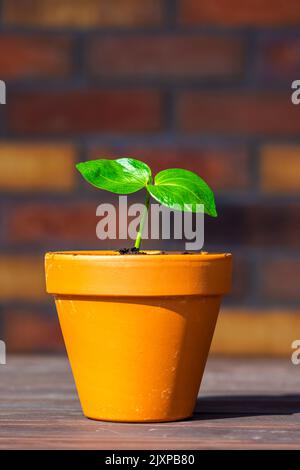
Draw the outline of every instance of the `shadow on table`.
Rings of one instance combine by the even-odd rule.
[[[192,420],[224,419],[229,418],[251,416],[276,415],[291,415],[295,413],[300,413],[300,394],[274,395],[243,395],[221,396],[206,396],[198,398],[196,408]]]

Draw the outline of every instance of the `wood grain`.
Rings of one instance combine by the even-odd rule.
[[[8,357],[6,365],[0,367],[0,449],[214,449],[300,449],[300,366],[293,366],[289,360],[261,359],[212,359],[208,363],[195,413],[193,418],[182,422],[151,424],[132,424],[101,422],[89,420],[83,417],[67,360],[62,357]]]

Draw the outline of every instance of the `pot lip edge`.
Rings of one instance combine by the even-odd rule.
[[[124,261],[125,260],[149,260],[161,259],[177,261],[180,260],[215,261],[229,259],[233,257],[232,253],[226,252],[211,252],[185,253],[177,251],[169,251],[162,253],[158,250],[144,250],[148,254],[146,255],[126,254],[122,255],[117,251],[109,250],[72,250],[68,251],[61,251],[45,252],[45,260],[63,259],[71,261],[76,259],[81,260],[113,260],[115,261],[120,260]]]

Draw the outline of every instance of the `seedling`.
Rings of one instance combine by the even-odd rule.
[[[214,195],[207,183],[195,173],[191,171],[177,168],[164,170],[155,175],[153,179],[151,170],[148,165],[140,161],[130,158],[122,158],[114,160],[105,159],[93,160],[79,163],[75,166],[81,174],[89,183],[98,188],[117,194],[132,194],[144,188],[146,191],[145,208],[141,218],[137,235],[135,242],[135,249],[139,251],[141,243],[143,230],[149,207],[151,196],[161,204],[171,209],[192,212],[199,212],[199,205],[203,205],[204,213],[216,218],[217,214],[215,203]]]

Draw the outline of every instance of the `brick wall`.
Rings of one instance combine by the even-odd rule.
[[[300,336],[300,137],[300,108],[291,104],[291,81],[300,78],[300,5],[297,0],[184,0],[5,0],[0,2],[0,78],[7,82],[7,104],[0,107],[0,217],[0,337],[6,340],[9,351],[57,351],[63,348],[52,300],[44,292],[43,253],[48,250],[77,249],[106,247],[95,236],[95,206],[108,196],[83,183],[73,169],[76,161],[103,156],[131,155],[146,161],[156,170],[172,166],[182,166],[200,173],[216,191],[219,219],[207,219],[205,249],[233,251],[235,258],[234,293],[226,300],[214,344],[214,350],[220,353],[289,354],[291,341]],[[182,245],[171,241],[168,247],[181,249]],[[160,242],[151,242],[148,247],[161,247]]]

